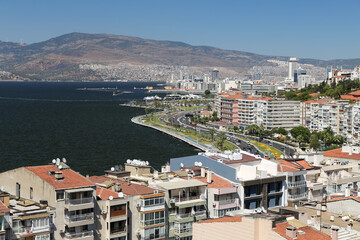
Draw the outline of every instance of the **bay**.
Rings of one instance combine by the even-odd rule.
[[[149,162],[153,168],[158,169],[171,158],[198,154],[197,149],[177,139],[152,129],[133,124],[130,120],[134,116],[144,114],[143,109],[118,106],[120,104],[134,99],[138,100],[147,95],[146,90],[140,89],[149,86],[155,86],[155,83],[130,82],[0,82],[0,172],[23,166],[40,165],[50,163],[52,159],[65,157],[70,167],[83,174],[98,175],[115,165],[122,164],[128,159],[140,159]],[[111,91],[82,91],[76,89],[83,88],[104,88],[116,88],[122,91],[131,91],[131,93],[113,96]]]

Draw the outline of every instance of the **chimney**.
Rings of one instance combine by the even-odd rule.
[[[213,171],[209,170],[207,172],[207,183],[209,183],[209,185],[212,181],[212,172]]]
[[[165,168],[166,172],[170,172],[170,164],[168,163],[166,163],[166,167]]]
[[[292,226],[288,226],[287,228],[286,226],[286,236],[291,237],[289,238],[295,239],[297,236],[296,228]]]
[[[206,173],[205,175],[206,171],[205,167],[202,167],[201,170],[201,177],[205,177]]]
[[[339,228],[337,227],[332,227],[331,232],[331,236],[332,240],[338,240],[338,234]]]
[[[55,172],[55,179],[58,180],[63,180],[64,178],[63,173],[61,172]]]
[[[122,188],[121,190],[121,185],[118,183],[116,183],[114,188],[115,188],[116,193],[117,192],[121,192]]]
[[[128,186],[132,185],[131,184],[130,179],[128,179],[127,182],[128,182]]]

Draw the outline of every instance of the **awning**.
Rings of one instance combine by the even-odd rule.
[[[94,189],[92,188],[76,188],[78,189],[73,189],[65,190],[66,193],[83,192],[90,191],[94,191]]]
[[[21,220],[25,220],[39,218],[49,217],[50,215],[50,213],[40,213],[42,214],[37,214],[22,216],[17,217]]]

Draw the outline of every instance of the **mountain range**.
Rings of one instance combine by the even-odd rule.
[[[161,71],[169,66],[174,68],[181,66],[201,72],[207,72],[214,68],[222,69],[225,75],[240,75],[255,66],[276,66],[275,62],[270,60],[287,61],[289,57],[281,56],[267,56],[241,51],[227,50],[206,46],[193,46],[182,42],[150,40],[134,37],[104,34],[70,33],[41,42],[30,44],[24,44],[0,41],[0,71],[6,71],[26,79],[35,80],[99,80],[104,79],[104,71],[100,71],[91,67],[81,68],[80,65],[92,66],[96,64],[103,67],[126,65],[128,69],[134,68],[137,72],[140,66],[162,66]],[[333,60],[301,59],[300,63],[312,65],[318,67],[325,67],[329,65],[340,66],[351,69],[360,64],[360,59],[339,59]],[[127,78],[119,73],[111,78]],[[149,75],[150,70],[146,70],[143,75]],[[168,78],[168,73],[161,75]],[[156,81],[165,79],[152,79]]]

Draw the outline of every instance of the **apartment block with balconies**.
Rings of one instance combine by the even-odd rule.
[[[168,239],[187,239],[192,237],[192,222],[208,218],[207,217],[207,209],[206,194],[207,184],[195,179],[185,179],[176,177],[178,178],[173,178],[168,181],[158,182],[154,183],[155,186],[165,191],[166,197],[168,224],[167,234]]]
[[[94,221],[95,185],[83,176],[69,168],[65,163],[58,160],[48,165],[28,167],[23,167],[8,171],[0,174],[0,180],[6,189],[18,199],[24,198],[36,202],[46,202],[51,207],[55,208],[55,213],[52,221],[55,226],[54,231],[54,239],[67,239],[90,240],[94,240]]]

